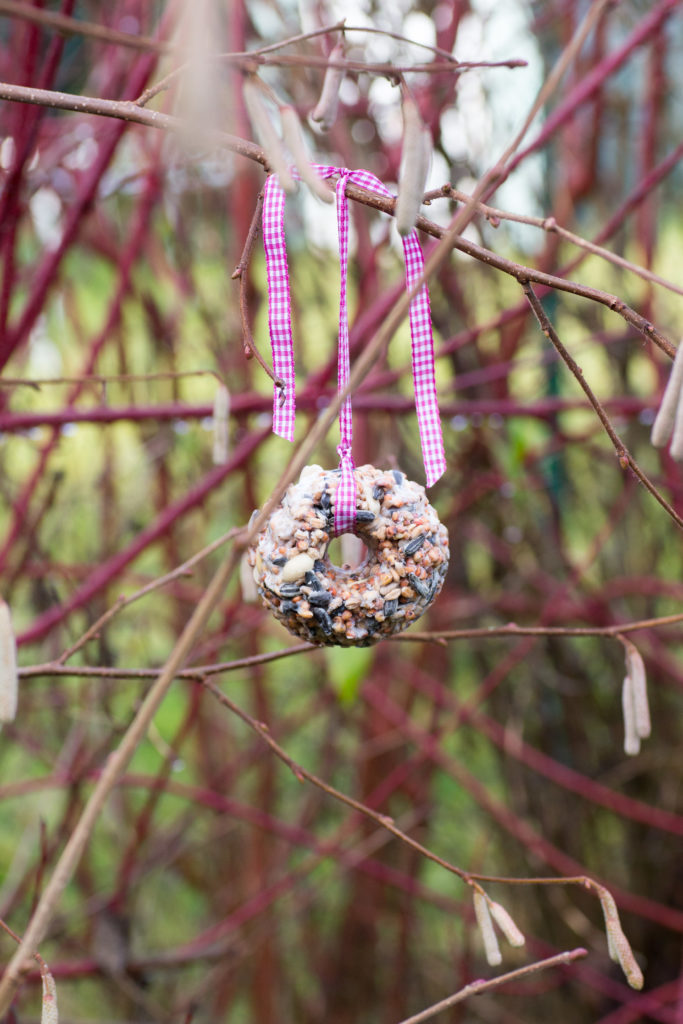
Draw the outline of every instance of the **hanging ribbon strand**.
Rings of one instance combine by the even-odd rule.
[[[273,428],[275,433],[288,440],[293,440],[295,409],[294,371],[289,278],[284,233],[284,193],[275,175],[270,175],[266,182],[263,211],[263,230],[268,286],[269,322],[275,374],[286,383],[284,403],[277,387],[274,396]],[[409,317],[416,410],[427,486],[432,486],[445,471],[446,465],[436,391],[433,340],[428,290],[424,283],[411,300]],[[338,389],[345,389],[349,378],[349,344],[346,294],[347,276],[349,216],[346,188],[349,181],[387,197],[392,195],[379,179],[369,172],[314,164],[313,169],[321,178],[339,176],[336,189],[340,260],[340,284]],[[340,442],[339,447],[341,478],[335,501],[335,531],[336,535],[353,530],[356,505],[356,488],[352,450],[352,424],[351,401],[348,396],[340,411]],[[407,290],[411,292],[423,274],[424,262],[417,232],[413,231],[403,238]]]
[[[284,402],[281,389],[274,385],[273,430],[277,435],[288,441],[294,441],[295,403],[295,377],[291,319],[291,303],[284,226],[285,194],[276,175],[270,175],[265,183],[262,221],[268,293],[268,317],[275,376],[284,382]]]
[[[357,488],[354,474],[355,466],[352,454],[353,433],[351,399],[350,394],[344,401],[339,413],[340,443],[336,449],[340,457],[341,480],[336,493],[334,527],[335,535],[354,531],[355,521]],[[339,318],[338,373],[338,390],[346,389],[350,374],[350,357],[347,306],[347,276],[349,220],[345,190],[349,177],[349,173],[343,173],[336,184],[338,236],[340,257],[340,295]]]

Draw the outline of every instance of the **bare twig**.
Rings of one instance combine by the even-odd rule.
[[[424,275],[407,297],[402,297],[387,322],[387,338],[391,336],[407,312],[407,306],[419,289],[438,269],[452,247],[466,253],[486,264],[514,277],[521,283],[530,281],[598,302],[614,311],[646,338],[652,341],[672,358],[676,347],[658,331],[651,322],[631,308],[616,295],[528,267],[505,258],[464,238],[460,234],[476,211],[475,204],[483,190],[480,185],[471,196],[472,206],[461,209],[447,230],[425,218],[418,218],[417,227],[441,241],[442,245],[434,249],[426,262]],[[144,110],[130,101],[111,101],[0,83],[0,98],[48,106],[53,108],[113,117],[173,132],[182,132],[186,126],[182,119],[157,112]],[[222,146],[267,167],[267,159],[260,147],[227,133],[213,131],[205,133],[207,144]],[[348,197],[370,207],[394,215],[394,201],[350,183],[345,191]],[[375,360],[374,349],[368,365],[362,372],[363,377]],[[378,352],[386,339],[382,337]]]
[[[638,276],[642,279],[649,281],[677,294],[683,295],[683,288],[648,269],[632,262],[619,255],[576,234],[558,224],[554,217],[538,217],[513,213],[496,208],[478,201],[475,205],[476,209],[495,225],[496,220],[503,220],[537,227],[549,233],[555,234],[576,246]],[[469,195],[447,184],[424,195],[424,202],[430,201],[444,195],[466,204],[472,199]]]
[[[581,946],[526,966],[506,973],[491,979],[479,979],[469,984],[454,994],[416,1014],[404,1019],[400,1024],[419,1024],[471,997],[499,987],[511,981],[515,981],[546,969],[568,965],[588,955],[588,951]]]
[[[103,42],[127,47],[139,50],[161,54],[173,52],[174,48],[171,44],[146,36],[122,32],[91,22],[85,21],[56,12],[48,11],[29,5],[23,0],[0,0],[0,14],[18,18],[50,28],[64,35],[77,35]]]
[[[280,393],[280,400],[284,405],[286,385],[284,381],[275,375],[262,356],[255,343],[249,322],[249,308],[247,290],[248,282],[247,271],[255,243],[258,237],[261,221],[264,196],[262,189],[258,195],[252,219],[240,260],[232,274],[232,279],[239,279],[240,294],[239,299],[241,321],[245,354],[248,358],[255,357],[260,366],[277,387]]]
[[[679,528],[683,528],[683,520],[640,468],[617,434],[601,404],[586,381],[582,370],[561,342],[532,287],[528,282],[523,282],[524,292],[544,334],[552,343],[584,391],[611,441],[616,451],[620,464],[624,469],[629,468],[669,515]]]

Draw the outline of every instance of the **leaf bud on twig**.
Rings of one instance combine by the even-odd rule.
[[[473,897],[474,909],[477,922],[481,935],[487,961],[490,966],[496,966],[502,963],[502,956],[494,928],[486,897],[482,892],[475,891]]]
[[[514,947],[522,947],[525,943],[525,937],[512,918],[508,911],[501,904],[489,899],[488,906],[491,916],[510,945]]]
[[[677,445],[672,442],[671,453],[674,458],[683,459],[683,409],[681,409],[681,393],[683,386],[683,341],[678,347],[670,374],[658,412],[652,427],[651,436],[652,445],[663,448],[673,431],[676,436],[676,424],[678,424],[678,432]]]
[[[0,600],[0,723],[12,721],[16,717],[18,697],[18,679],[16,659],[16,642],[9,607],[4,601]]]
[[[406,95],[403,101],[403,112],[404,128],[398,194],[395,210],[396,225],[400,235],[407,235],[413,230],[422,204],[431,158],[432,145],[430,132],[421,119],[417,105],[411,97]]]
[[[246,108],[253,127],[272,170],[277,174],[282,189],[288,193],[296,191],[296,185],[290,173],[285,151],[281,140],[274,127],[262,98],[262,90],[259,80],[254,76],[246,77],[243,84],[243,95]]]
[[[328,132],[336,120],[339,102],[339,92],[345,73],[344,68],[328,66],[325,73],[321,94],[316,106],[309,116],[309,122],[314,129],[319,132]],[[344,59],[345,51],[343,43],[339,43],[334,47],[329,56],[329,61],[338,62]]]
[[[644,981],[643,974],[635,958],[630,945],[622,929],[616,904],[610,892],[603,887],[598,886],[598,893],[605,921],[609,953],[611,958],[620,965],[630,986],[635,989],[642,989]]]
[[[301,124],[298,115],[292,106],[286,105],[281,108],[280,112],[284,143],[288,148],[301,178],[318,198],[327,203],[332,203],[334,199],[334,194],[330,188],[326,186],[312,168],[306,148]]]

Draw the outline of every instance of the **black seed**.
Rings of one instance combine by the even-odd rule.
[[[329,615],[324,609],[317,607],[313,607],[312,610],[314,615],[320,624],[325,634],[330,635],[333,631],[332,621]]]
[[[372,511],[368,510],[358,510],[355,517],[357,522],[366,523],[372,522],[376,517]]]
[[[279,592],[282,597],[288,598],[296,596],[300,593],[300,589],[299,584],[293,583],[285,583],[281,585]]]
[[[317,591],[322,590],[322,585],[315,575],[315,573],[310,570],[306,572],[304,579],[305,579],[305,584]]]
[[[286,600],[281,603],[280,608],[281,612],[286,613],[297,612],[297,606],[294,601]]]
[[[383,607],[383,611],[385,618],[389,618],[393,616],[397,609],[399,600],[395,599],[385,601]]]
[[[397,484],[402,484],[405,477],[403,473],[397,470],[392,470],[392,474]]]
[[[372,495],[375,500],[382,500],[384,496],[384,488],[376,484],[373,489]]]
[[[318,591],[315,591],[310,594],[308,600],[311,607],[320,606],[327,607],[331,600],[331,594],[323,589]]]
[[[285,565],[288,559],[285,556],[272,559],[272,565],[281,567]]]
[[[424,534],[421,534],[416,537],[407,544],[404,550],[405,556],[410,556],[416,553],[421,548],[424,543],[426,538]]]
[[[367,630],[369,635],[376,633],[380,628],[380,623],[373,618],[366,619]]]
[[[327,572],[327,568],[324,562],[318,559],[314,561],[313,571],[316,573],[321,573],[325,574]]]
[[[431,601],[434,597],[438,588],[439,582],[438,576],[433,575],[430,581],[429,586],[429,595],[428,600]]]
[[[323,510],[329,510],[331,507],[331,497],[329,492],[326,490],[322,493],[319,504]]]
[[[417,577],[414,573],[407,573],[407,579],[411,586],[419,596],[426,600],[430,599],[430,588],[420,580]]]

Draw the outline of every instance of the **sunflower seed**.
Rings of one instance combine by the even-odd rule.
[[[317,607],[313,607],[312,610],[315,617],[319,622],[325,634],[330,635],[333,630],[332,621],[329,615],[324,609]]]
[[[404,550],[405,556],[410,556],[416,553],[423,545],[426,539],[425,534],[420,534],[407,544]]]
[[[411,586],[416,593],[425,600],[430,600],[430,590],[429,586],[425,584],[413,573],[407,573],[407,579]]]

